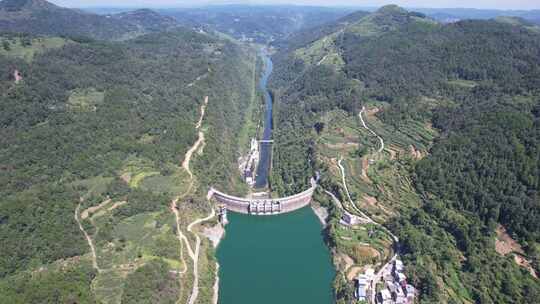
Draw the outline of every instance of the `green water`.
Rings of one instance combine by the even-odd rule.
[[[219,304],[290,304],[308,303],[313,304],[326,304],[333,303],[333,296],[331,287],[335,272],[332,265],[329,251],[323,241],[320,222],[310,208],[304,208],[295,212],[277,216],[252,216],[236,214],[229,212],[229,224],[226,228],[226,234],[218,249],[217,256],[221,267],[220,276]]]

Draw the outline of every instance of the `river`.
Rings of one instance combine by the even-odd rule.
[[[226,227],[226,235],[218,247],[217,256],[220,266],[219,304],[296,304],[300,303],[319,304],[333,303],[332,281],[335,275],[329,250],[323,240],[321,224],[311,208],[307,207],[292,213],[272,216],[253,216],[230,213],[228,217],[230,222]],[[266,87],[272,68],[272,62],[265,52],[262,53],[266,66],[259,86],[264,94],[266,104],[265,127],[263,139],[268,140],[272,135],[272,98]],[[271,158],[271,145],[262,145],[260,164],[258,168],[257,186],[266,187]]]
[[[273,102],[272,97],[267,88],[268,80],[273,70],[273,64],[266,50],[262,49],[261,53],[264,63],[264,70],[259,85],[260,90],[263,92],[266,109],[265,113],[264,130],[262,140],[269,140],[272,138],[273,120]],[[271,159],[272,145],[264,143],[260,145],[260,158],[256,173],[256,179],[255,188],[266,188],[268,181],[268,176],[271,165]]]

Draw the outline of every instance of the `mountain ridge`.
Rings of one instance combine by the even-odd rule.
[[[145,9],[114,15],[103,16],[80,10],[61,7],[44,0],[5,0],[0,3],[0,28],[9,32],[18,32],[39,35],[86,37],[99,40],[120,40],[129,38],[149,32],[156,32],[176,26],[175,20],[151,10]]]

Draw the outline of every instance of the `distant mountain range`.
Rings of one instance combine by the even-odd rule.
[[[346,8],[311,7],[305,6],[258,6],[236,5],[224,5],[222,6],[212,6],[199,8],[179,9],[163,9],[157,10],[162,14],[174,17],[181,24],[187,26],[197,26],[214,29],[218,31],[232,36],[238,39],[245,39],[260,42],[265,42],[283,38],[298,30],[314,27],[328,22],[332,22],[354,11]]]
[[[444,22],[452,22],[465,19],[490,19],[503,16],[515,17],[519,17],[535,23],[540,24],[540,10],[502,10],[480,9],[456,8],[433,9],[429,8],[415,8],[412,10],[423,13],[437,20]]]
[[[60,7],[44,0],[5,0],[0,2],[0,29],[5,32],[21,32],[33,34],[48,35],[81,36],[103,40],[115,40],[127,38],[143,33],[163,30],[178,25],[173,18],[160,15],[156,12],[146,9],[112,15],[100,15],[79,10]]]

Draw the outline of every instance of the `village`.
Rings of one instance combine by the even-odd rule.
[[[382,282],[378,284],[374,270],[375,269],[369,268],[362,274],[358,275],[356,282],[355,298],[362,303],[368,303],[373,297],[372,293],[375,289],[375,303],[380,304],[410,304],[414,303],[415,295],[416,290],[415,290],[414,286],[408,283],[406,275],[404,273],[404,266],[402,260],[396,259],[391,262],[391,267],[384,267],[381,271]]]

